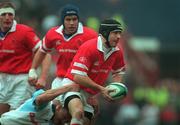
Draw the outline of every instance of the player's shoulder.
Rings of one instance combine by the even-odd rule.
[[[49,41],[53,41],[58,38],[58,40],[60,36],[61,37],[61,35],[59,35],[59,32],[58,34],[56,30],[58,29],[58,26],[55,27],[53,27],[49,29],[45,35],[45,38]]]
[[[98,33],[94,30],[88,27],[84,26],[83,27],[83,33],[81,38],[85,41],[87,41],[94,38],[98,37]]]
[[[40,95],[45,92],[43,89],[40,89],[36,91],[32,94],[32,97],[38,97],[36,96]]]
[[[113,53],[113,57],[116,58],[123,60],[124,58],[124,53],[122,49],[117,47],[116,47],[114,52]]]
[[[47,31],[46,35],[52,35],[57,34],[56,30],[58,29],[58,26],[56,26],[51,28]]]
[[[27,25],[23,24],[17,24],[16,27],[18,31],[19,29],[23,31],[33,31],[35,30],[31,27]]]
[[[95,38],[91,38],[93,39],[88,40],[80,46],[82,47],[80,48],[85,48],[89,50],[95,49],[97,44],[97,37]]]
[[[93,29],[89,27],[85,26],[83,26],[83,28],[84,32],[97,34],[97,32]]]
[[[122,47],[117,46],[116,48],[118,51],[117,52],[123,55],[124,53],[124,51]]]
[[[97,32],[95,30],[89,27],[85,26],[83,26],[83,29],[87,31]]]
[[[49,32],[54,32],[60,27],[58,26],[53,26],[55,27],[51,27],[48,31]]]

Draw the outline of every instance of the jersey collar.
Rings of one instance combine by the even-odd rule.
[[[16,31],[16,27],[17,23],[14,19],[13,22],[12,26],[8,32],[2,37],[0,35],[0,40],[4,40],[8,33],[11,32],[15,32]]]
[[[101,36],[101,35],[98,36],[97,45],[97,49],[102,52],[104,53],[103,46],[103,42]],[[120,49],[118,47],[114,47],[114,49],[113,47],[111,51],[114,51],[112,52],[117,51]]]
[[[10,30],[8,31],[11,32],[15,32],[16,31],[16,27],[17,23],[14,19],[13,24]]]
[[[102,35],[99,35],[97,41],[97,49],[103,53],[104,55],[104,59],[107,60],[110,55],[116,51],[120,50],[119,49],[118,47],[111,48],[113,49],[107,53],[103,50],[103,42],[101,36]]]

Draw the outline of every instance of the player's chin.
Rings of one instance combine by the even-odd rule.
[[[75,28],[69,28],[68,31],[70,34],[74,34],[75,33],[77,29]]]

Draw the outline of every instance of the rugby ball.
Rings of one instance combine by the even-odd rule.
[[[114,82],[110,83],[110,84],[106,86],[106,88],[112,90],[116,90],[114,91],[109,93],[109,94],[114,100],[121,99],[126,96],[128,91],[127,87],[123,84],[118,82]]]

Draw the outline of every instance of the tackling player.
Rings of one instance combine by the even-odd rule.
[[[32,96],[33,97],[29,99],[23,104],[18,108],[15,110],[10,111],[3,114],[0,119],[0,124],[3,125],[50,125],[51,122],[54,125],[62,125],[70,119],[70,115],[68,114],[67,110],[61,107],[61,105],[56,105],[52,104],[51,100],[52,100],[61,94],[68,91],[78,91],[79,89],[78,85],[74,84],[73,85],[69,85],[61,87],[62,88],[53,89],[45,91],[41,89],[35,92]]]

